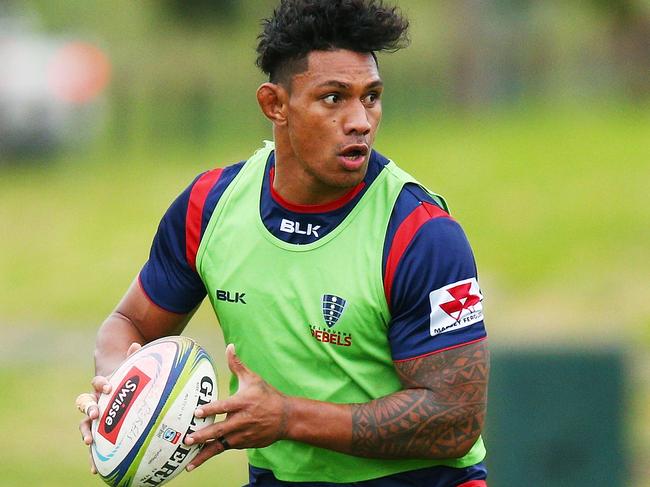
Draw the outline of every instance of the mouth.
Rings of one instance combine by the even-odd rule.
[[[349,145],[343,148],[342,152],[339,152],[339,156],[344,160],[354,164],[360,160],[363,161],[369,152],[369,147],[365,144],[352,144],[354,145]]]
[[[348,145],[338,154],[341,156],[346,158],[355,159],[362,156],[366,156],[369,151],[369,147],[365,144],[356,144],[352,145]]]

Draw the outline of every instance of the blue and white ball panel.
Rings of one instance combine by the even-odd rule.
[[[91,448],[92,455],[99,474],[105,482],[112,486],[127,486],[160,485],[181,472],[200,450],[200,446],[186,447],[182,441],[186,434],[213,422],[214,418],[195,419],[194,412],[197,406],[211,401],[217,397],[216,377],[212,363],[207,353],[192,340],[185,337],[166,337],[149,344],[126,359],[109,378],[114,391],[109,395],[101,395],[99,401],[100,416],[92,425],[94,442]]]
[[[194,418],[194,412],[197,406],[210,402],[213,398],[215,392],[216,382],[210,375],[212,366],[208,361],[202,359],[177,397],[162,419],[156,423],[155,434],[146,450],[135,475],[135,480],[142,485],[160,485],[181,473],[201,449],[187,446],[183,444],[184,437],[189,434],[212,423],[214,419],[208,420]],[[163,464],[160,459],[167,459]]]

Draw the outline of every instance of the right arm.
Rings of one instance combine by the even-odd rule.
[[[110,387],[107,378],[128,356],[143,345],[160,337],[180,334],[205,295],[205,289],[195,269],[193,259],[200,241],[200,233],[211,213],[203,211],[204,206],[212,210],[213,206],[204,204],[219,179],[221,171],[213,170],[199,176],[172,204],[161,221],[152,245],[149,259],[113,312],[106,319],[98,330],[94,355],[96,377],[92,380],[93,394],[96,400],[101,393],[110,394]],[[79,426],[83,440],[88,445],[92,444],[91,422],[99,416],[96,404],[85,409],[88,413]],[[90,469],[95,472],[94,465]]]
[[[207,171],[195,179],[175,200],[162,218],[152,245],[149,259],[122,299],[100,328],[97,336],[95,354],[95,368],[98,375],[105,376],[112,372],[124,359],[132,343],[144,344],[163,336],[180,334],[206,294],[204,286],[195,268],[195,258],[202,234],[220,194],[236,172],[236,167],[231,166],[225,179],[221,178],[222,170]]]
[[[180,334],[193,314],[195,310],[185,314],[175,313],[163,309],[152,302],[141,288],[139,281],[135,280],[117,306],[100,327],[97,336],[94,354],[95,364],[95,376],[91,382],[96,398],[102,393],[110,394],[110,386],[107,378],[125,359],[130,354],[137,350],[143,345],[160,337]],[[81,422],[79,427],[83,441],[87,445],[92,444],[91,424],[93,420],[99,417],[99,409],[95,406],[88,409],[88,414]],[[93,474],[97,472],[91,460],[91,470]]]
[[[183,314],[168,311],[154,304],[145,293],[136,278],[126,293],[115,309],[102,324],[98,331],[94,353],[95,363],[95,373],[99,376],[108,376],[126,358],[129,347],[134,343],[142,345],[164,336],[180,334],[195,311]]]

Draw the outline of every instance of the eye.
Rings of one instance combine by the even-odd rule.
[[[367,105],[373,105],[378,101],[380,97],[380,93],[372,92],[374,93],[370,93],[363,98],[363,102]]]
[[[340,102],[341,98],[338,94],[332,93],[334,94],[329,94],[323,97],[322,99],[326,104],[331,105],[338,104],[336,103]]]

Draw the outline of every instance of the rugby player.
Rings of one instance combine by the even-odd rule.
[[[408,22],[398,9],[377,0],[282,0],[259,35],[257,64],[270,78],[257,89],[258,106],[273,126],[273,138],[244,161],[202,173],[174,201],[160,223],[149,258],[121,302],[99,329],[95,352],[95,394],[110,389],[105,378],[136,347],[165,335],[179,334],[207,294],[227,340],[226,356],[232,375],[231,396],[197,409],[196,416],[227,413],[225,419],[185,437],[186,444],[209,442],[187,469],[192,470],[228,448],[248,449],[250,486],[321,485],[464,487],[485,487],[484,446],[480,435],[484,423],[489,365],[481,296],[473,254],[461,227],[450,215],[444,199],[426,189],[389,159],[372,149],[381,118],[383,86],[376,53],[396,50],[406,45]],[[86,444],[91,444],[90,419],[98,416],[94,406],[79,427]]]

